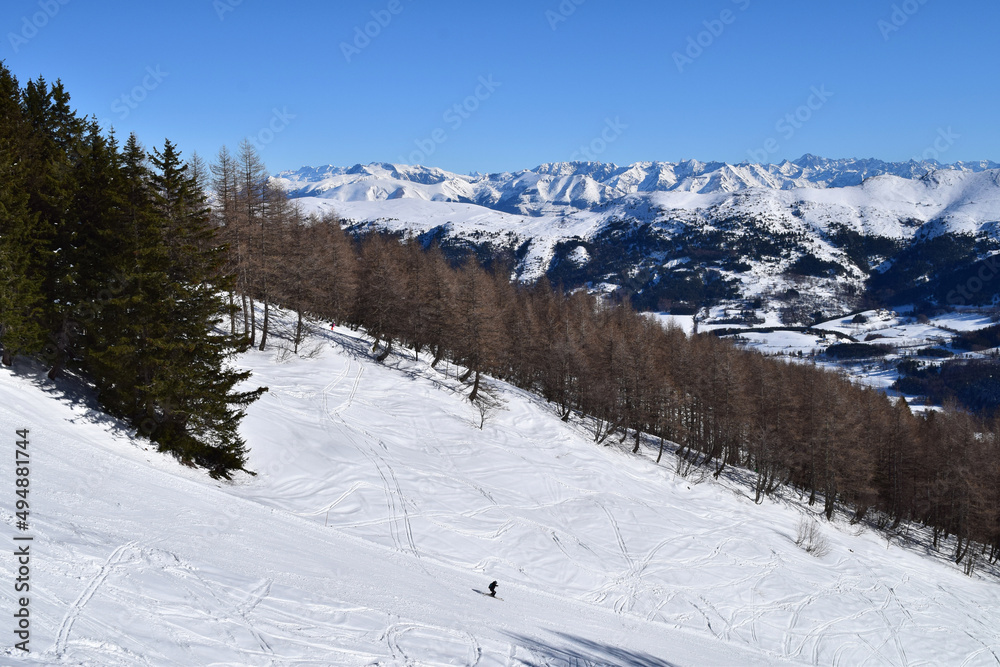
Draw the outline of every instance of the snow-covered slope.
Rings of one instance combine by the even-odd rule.
[[[564,424],[542,402],[508,386],[497,386],[507,406],[482,427],[452,369],[396,356],[383,366],[370,361],[367,343],[340,329],[322,334],[314,357],[281,360],[273,353],[250,352],[240,359],[270,391],[251,408],[243,427],[258,476],[221,484],[150,451],[119,425],[46,385],[29,365],[0,370],[0,432],[7,443],[3,479],[12,480],[14,428],[31,428],[32,653],[27,660],[8,649],[5,664],[164,665],[739,665],[796,663],[857,665],[996,664],[1000,653],[1000,586],[994,578],[966,577],[945,561],[843,521],[819,524],[831,552],[818,558],[795,546],[796,528],[807,511],[792,499],[755,505],[735,480],[677,476],[670,455],[658,466],[652,447],[638,456],[592,443],[581,423]],[[8,485],[2,512],[8,543],[13,532],[13,485]],[[15,567],[11,549],[1,550],[0,562],[8,577]],[[0,586],[3,609],[14,609],[12,585]],[[495,578],[502,602],[478,594]]]

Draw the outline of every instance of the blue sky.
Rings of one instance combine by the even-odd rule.
[[[554,161],[589,159],[625,164],[640,160],[779,161],[811,153],[828,157],[874,157],[892,161],[931,156],[943,161],[1000,159],[995,45],[1000,3],[972,0],[712,0],[703,2],[571,0],[485,2],[413,0],[340,0],[332,2],[237,0],[174,0],[168,3],[68,0],[5,0],[0,11],[0,57],[23,83],[30,78],[63,79],[79,112],[100,118],[123,135],[134,131],[147,146],[160,145],[165,137],[210,159],[224,143],[233,149],[244,136],[254,139],[271,171],[332,163],[415,162],[459,172],[516,170]]]

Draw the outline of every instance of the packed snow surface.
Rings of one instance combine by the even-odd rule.
[[[918,545],[839,520],[818,523],[830,553],[816,558],[794,544],[798,525],[812,516],[794,494],[756,506],[736,476],[678,475],[671,453],[658,466],[654,442],[632,456],[624,446],[598,447],[577,417],[566,424],[539,399],[500,383],[492,385],[507,404],[482,424],[453,368],[395,355],[381,366],[370,358],[370,342],[344,329],[319,334],[313,356],[250,352],[239,360],[269,392],[251,408],[242,426],[257,476],[218,483],[155,452],[119,423],[98,414],[87,395],[69,383],[53,388],[31,364],[0,369],[0,430],[6,450],[3,479],[13,481],[15,428],[30,428],[31,528],[23,534],[14,528],[12,482],[2,502],[7,545],[14,534],[31,535],[31,655],[8,648],[0,663],[44,665],[647,665],[994,665],[1000,663],[1000,585],[991,572],[968,576]],[[0,590],[11,639],[13,548],[3,548],[0,563],[9,580]],[[495,578],[502,602],[481,594]]]

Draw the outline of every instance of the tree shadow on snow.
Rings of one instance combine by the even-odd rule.
[[[371,350],[371,341],[366,338],[360,338],[333,331],[322,331],[323,336],[332,343],[338,346],[349,356],[357,361],[373,361],[375,357]]]
[[[538,638],[515,634],[507,635],[520,647],[531,652],[531,657],[527,660],[519,654],[518,659],[521,663],[536,667],[677,667],[675,664],[648,654],[601,643],[566,633],[550,631],[555,637],[554,641],[544,642]]]
[[[437,388],[453,394],[460,394],[468,387],[458,381],[457,376],[462,369],[455,370],[453,378],[446,372],[441,371],[439,366],[436,371],[427,372],[429,366],[425,366],[414,359],[412,351],[394,344],[393,351],[387,359],[379,365],[397,371],[411,380],[429,381]],[[372,340],[368,337],[359,338],[332,331],[324,331],[326,338],[331,344],[339,346],[344,353],[356,361],[377,364],[376,357],[384,348],[381,344],[376,352],[372,350]],[[426,350],[422,359],[425,365],[432,355]],[[457,368],[451,362],[442,361],[452,368]],[[444,375],[444,380],[434,375]]]
[[[77,409],[75,415],[66,419],[72,423],[91,423],[100,425],[116,436],[128,439],[134,438],[136,430],[123,421],[106,413],[101,406],[92,383],[85,378],[67,369],[59,376],[52,380],[47,377],[47,369],[39,361],[23,357],[16,357],[11,367],[3,367],[11,375],[25,379],[41,392],[58,401]],[[33,421],[38,422],[26,415],[25,426],[30,428]]]

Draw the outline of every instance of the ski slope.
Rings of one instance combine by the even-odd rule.
[[[100,415],[84,392],[69,382],[52,388],[29,363],[0,370],[0,440],[5,446],[0,507],[8,546],[14,533],[12,466],[15,428],[31,428],[32,652],[26,657],[6,646],[0,664],[61,665],[744,665],[789,664],[859,665],[1000,665],[1000,586],[994,572],[967,576],[921,547],[840,522],[819,524],[831,550],[819,559],[793,544],[805,510],[794,497],[755,505],[735,479],[677,475],[670,455],[658,466],[652,446],[633,456],[617,446],[595,447],[582,423],[564,423],[538,399],[505,385],[496,385],[506,408],[481,423],[451,368],[397,355],[381,366],[370,359],[368,342],[344,328],[315,337],[311,357],[251,351],[238,360],[271,390],[251,408],[243,425],[256,475],[220,483],[148,449],[119,423]],[[11,548],[2,548],[0,563],[9,583],[15,566]],[[0,586],[3,610],[15,608],[13,586]],[[495,578],[502,601],[480,595]]]

